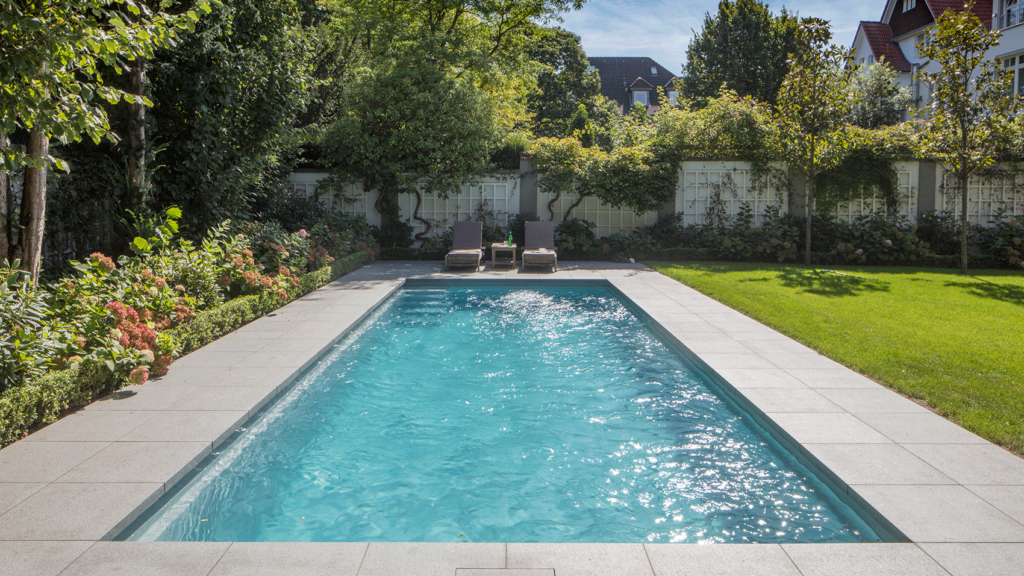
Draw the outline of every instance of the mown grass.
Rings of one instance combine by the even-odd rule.
[[[1014,271],[983,270],[964,276],[954,272],[910,268],[844,267],[826,269],[792,265],[733,263],[685,263],[647,262],[653,268],[792,337],[827,356],[902,393],[925,401],[938,412],[968,429],[1021,455],[1024,451],[1024,275]]]

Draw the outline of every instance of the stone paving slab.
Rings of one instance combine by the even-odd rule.
[[[267,574],[440,575],[643,574],[858,574],[1014,574],[1024,560],[1024,462],[899,395],[675,281],[641,266],[592,262],[564,263],[557,273],[523,273],[518,270],[444,273],[436,262],[392,262],[369,265],[175,362],[169,375],[116,393],[0,451],[0,574],[108,574]],[[823,475],[915,544],[793,545],[354,543],[105,543],[138,516],[196,461],[238,427],[408,278],[543,280],[605,280],[636,303],[671,338],[690,345],[690,356],[781,437],[797,440],[796,449],[823,468]]]

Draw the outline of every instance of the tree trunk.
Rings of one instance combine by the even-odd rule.
[[[811,262],[812,220],[813,216],[814,188],[814,176],[808,176],[806,180],[806,205],[805,209],[806,213],[805,240],[805,264],[809,266]]]
[[[9,252],[11,243],[11,239],[9,234],[10,226],[9,217],[10,219],[9,207],[10,197],[12,193],[10,182],[10,174],[4,171],[0,167],[0,264],[9,259]],[[0,132],[0,156],[9,145],[6,134]]]
[[[960,171],[957,176],[960,188],[961,198],[961,273],[965,275],[968,273],[968,187],[969,177],[965,171]]]
[[[128,203],[129,209],[138,214],[142,205],[145,181],[146,163],[145,106],[140,102],[131,104],[128,122],[128,172],[129,180]],[[140,57],[131,63],[130,73],[131,87],[131,93],[137,96],[144,96],[145,90],[145,69],[146,61]]]
[[[400,223],[400,217],[397,199],[400,189],[397,182],[393,180],[385,180],[380,182],[378,197],[374,206],[377,211],[382,217],[382,227],[385,223],[388,225],[396,225]]]
[[[37,282],[40,270],[45,219],[46,183],[46,171],[45,159],[48,154],[48,138],[37,130],[32,130],[28,135],[27,154],[31,160],[43,163],[41,168],[26,166],[21,204],[20,235],[19,243],[22,255],[21,269],[30,273],[32,282]]]

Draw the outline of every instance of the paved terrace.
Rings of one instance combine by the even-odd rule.
[[[0,451],[0,574],[37,576],[97,574],[168,575],[508,576],[833,575],[1024,575],[1024,461],[1000,448],[747,317],[639,264],[567,263],[555,274],[485,271],[475,274],[445,274],[437,263],[371,264],[175,362],[169,376],[113,394]],[[368,543],[145,543],[110,541],[196,464],[409,277],[444,278],[607,279],[746,398],[756,416],[799,444],[806,455],[830,470],[826,474],[838,488],[879,515],[879,522],[903,534],[909,543],[875,544],[698,545],[680,544]]]

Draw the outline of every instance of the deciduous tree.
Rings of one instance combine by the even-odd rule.
[[[1001,32],[987,30],[971,10],[975,3],[971,0],[966,8],[958,13],[948,10],[940,16],[935,27],[929,31],[928,40],[918,45],[919,55],[940,64],[937,72],[918,72],[931,88],[932,100],[924,110],[924,127],[922,143],[926,151],[948,165],[953,173],[961,203],[961,272],[966,274],[968,262],[968,184],[971,177],[993,163],[1005,138],[1010,116],[1018,111],[1020,103],[1012,93],[1012,75],[1000,67],[998,60],[985,60],[986,53],[998,44]]]
[[[702,106],[710,99],[718,95],[723,86],[734,91],[742,97],[751,96],[764,103],[775,104],[777,95],[789,68],[788,57],[798,49],[796,38],[798,20],[783,9],[779,16],[773,15],[767,5],[759,0],[720,0],[716,15],[707,12],[702,30],[695,34],[688,47],[681,85],[681,93]]]
[[[852,69],[848,66],[852,59],[851,50],[830,45],[831,35],[827,21],[806,17],[802,22],[797,36],[798,47],[790,63],[790,69],[779,92],[777,114],[782,134],[781,142],[782,154],[793,170],[805,177],[806,187],[805,263],[810,265],[813,212],[815,200],[815,180],[820,173],[837,165],[845,154],[846,122],[849,117],[851,102],[847,89]]]
[[[874,129],[899,123],[904,112],[908,110],[913,102],[911,88],[899,86],[896,81],[899,72],[882,62],[859,67],[851,79],[851,92],[856,95],[851,112],[850,123],[861,128]]]

